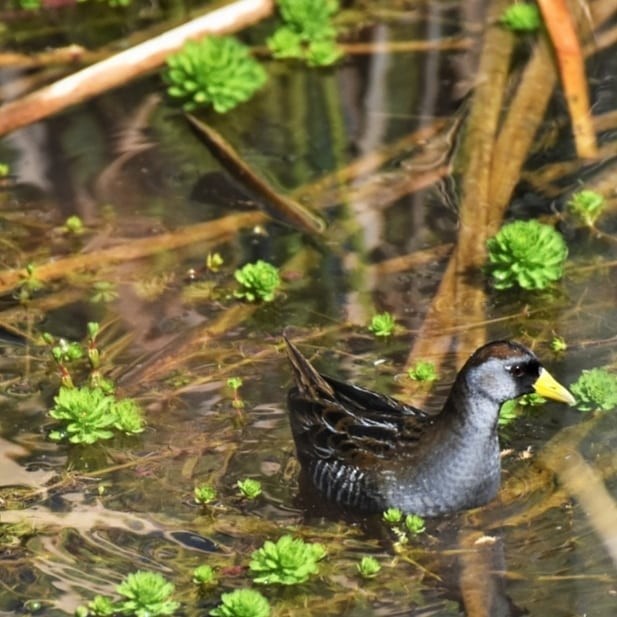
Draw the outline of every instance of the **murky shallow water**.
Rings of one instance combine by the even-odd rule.
[[[610,535],[597,535],[597,502],[580,504],[537,459],[551,441],[564,435],[565,452],[579,453],[613,503],[617,424],[613,416],[585,420],[579,412],[554,405],[531,411],[503,431],[505,488],[500,499],[479,513],[430,522],[417,548],[396,555],[383,525],[323,516],[298,499],[298,477],[284,403],[290,375],[279,341],[287,325],[323,371],[413,401],[425,398],[404,376],[408,349],[417,339],[448,259],[448,245],[457,238],[456,191],[437,174],[430,186],[396,199],[386,190],[406,176],[437,168],[459,138],[446,132],[423,159],[416,158],[418,144],[395,152],[365,193],[353,191],[360,175],[342,191],[348,198],[330,200],[317,190],[306,200],[318,207],[330,201],[328,232],[318,238],[273,222],[246,226],[220,240],[195,242],[142,259],[121,259],[50,281],[23,309],[9,291],[2,299],[0,324],[27,337],[42,331],[81,340],[87,321],[99,320],[105,327],[101,342],[106,366],[125,393],[138,398],[146,409],[148,428],[144,434],[87,447],[57,445],[46,438],[53,423],[46,414],[58,385],[53,364],[42,347],[8,342],[0,348],[1,391],[2,523],[24,522],[34,528],[19,538],[2,535],[0,609],[5,615],[31,612],[27,600],[41,600],[43,614],[65,614],[99,593],[109,595],[124,574],[139,568],[159,570],[175,583],[185,614],[202,614],[217,604],[220,592],[250,583],[245,568],[252,550],[287,530],[326,544],[329,552],[319,577],[295,589],[266,589],[277,615],[517,615],[614,615],[616,601],[614,536],[617,520],[608,510]],[[117,244],[193,226],[246,209],[245,201],[177,110],[150,97],[162,87],[153,76],[2,139],[0,154],[16,175],[5,187],[0,203],[4,232],[3,265],[15,268]],[[285,192],[316,180],[377,149],[461,109],[461,91],[473,78],[475,49],[352,56],[336,69],[321,72],[272,65],[270,86],[229,118],[205,117],[239,150],[248,163]],[[485,323],[461,300],[457,325],[493,338],[514,337],[533,345],[560,381],[571,384],[582,369],[614,363],[615,299],[615,206],[600,222],[604,240],[561,222],[570,250],[569,274],[553,293],[487,293]],[[387,13],[366,13],[361,36],[370,42],[464,35],[478,26],[461,18],[457,4],[437,3],[408,12],[392,3]],[[255,308],[233,299],[233,269],[261,257],[283,268],[284,292],[272,305]],[[116,136],[136,109],[149,111],[138,135],[152,147],[119,161]],[[550,215],[551,198],[529,182],[520,184],[511,210],[517,214]],[[609,59],[600,55],[592,67],[598,102],[609,112],[615,99]],[[401,330],[390,342],[373,339],[365,328],[372,314],[387,309],[395,315]],[[190,582],[192,569],[205,561],[221,569],[221,588],[200,595]],[[206,481],[218,486],[220,507],[205,510],[193,503],[193,487]],[[471,353],[455,339],[430,405],[437,408],[454,374],[456,345]],[[371,582],[358,579],[355,562],[365,554],[377,555],[385,569]],[[258,478],[265,495],[254,504],[238,498],[236,482],[246,477]],[[56,230],[74,212],[89,226],[85,236],[71,240]],[[244,412],[233,409],[226,379],[241,376]],[[218,274],[204,273],[204,259],[211,250],[220,251],[226,262]],[[109,302],[92,302],[95,282],[110,281],[116,294]],[[553,354],[547,345],[555,333],[565,336],[572,348],[565,354]],[[588,180],[611,178],[610,158],[603,169],[588,168]],[[557,103],[544,122],[549,129],[565,119]],[[565,157],[561,133],[558,148],[543,156],[542,165]],[[408,255],[420,261],[406,266],[389,260]],[[214,295],[200,283],[217,283]]]

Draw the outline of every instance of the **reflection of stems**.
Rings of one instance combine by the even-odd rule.
[[[267,219],[266,215],[259,212],[251,212],[235,215],[231,215],[212,221],[190,226],[173,232],[150,237],[128,240],[122,244],[84,254],[79,254],[36,265],[36,277],[42,282],[60,278],[68,274],[87,269],[99,269],[105,265],[139,259],[164,251],[171,250],[199,242],[221,242],[236,234],[241,229],[261,224]],[[0,293],[5,293],[15,288],[21,281],[23,271],[11,269],[0,271]]]

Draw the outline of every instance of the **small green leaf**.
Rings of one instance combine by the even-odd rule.
[[[434,381],[438,379],[437,371],[433,362],[420,360],[413,366],[408,369],[408,376],[413,380],[427,382]]]

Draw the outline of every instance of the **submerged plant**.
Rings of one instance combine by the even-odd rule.
[[[617,375],[610,373],[602,368],[595,368],[588,370],[583,370],[581,375],[576,382],[571,385],[571,390],[576,399],[576,407],[582,411],[592,411],[599,410],[608,411],[617,407]]]
[[[585,225],[589,227],[593,227],[597,219],[601,213],[605,205],[605,200],[603,196],[595,191],[591,190],[582,190],[573,194],[567,204],[568,211]]]
[[[240,396],[239,392],[239,388],[243,385],[243,380],[239,377],[229,377],[226,383],[228,388],[229,388],[233,391],[232,406],[236,409],[242,409],[244,406],[244,402]]]
[[[313,574],[318,572],[317,562],[325,556],[326,552],[324,546],[318,543],[307,543],[299,538],[294,538],[289,535],[284,535],[275,543],[267,540],[261,548],[253,552],[249,566],[253,578],[256,583],[267,584],[273,584],[292,585],[304,582]]]
[[[488,261],[487,268],[492,276],[495,289],[505,289],[517,286],[529,290],[544,289],[551,283],[560,279],[563,275],[564,266],[568,252],[566,244],[561,234],[551,227],[534,220],[517,221],[504,225],[498,233],[487,241],[488,253]]]
[[[215,585],[218,581],[214,570],[210,565],[204,564],[197,567],[193,572],[193,583],[201,585]]]
[[[241,103],[250,99],[256,91],[264,85],[267,78],[265,70],[251,55],[250,49],[232,37],[221,37],[209,36],[199,41],[190,41],[185,44],[181,51],[167,59],[167,68],[164,77],[169,85],[168,94],[182,103],[185,110],[190,111],[200,107],[211,105],[217,113],[225,113]]]
[[[372,578],[376,576],[381,569],[381,565],[374,557],[368,556],[364,556],[361,560],[357,565],[357,569],[360,574],[363,578]]]
[[[0,178],[4,178],[7,177],[10,173],[10,167],[8,164],[0,162]]]
[[[260,481],[250,478],[245,478],[247,479],[237,481],[237,486],[240,491],[241,495],[247,499],[254,500],[262,494],[262,486]]]
[[[564,338],[559,336],[554,336],[550,343],[551,349],[555,352],[562,352],[567,350],[568,345]]]
[[[420,360],[412,367],[408,368],[408,376],[415,381],[419,381],[428,382],[437,380],[438,376],[436,368],[433,362]]]
[[[257,262],[247,264],[234,272],[235,278],[242,288],[235,293],[236,297],[245,299],[250,302],[254,302],[258,301],[269,302],[273,301],[277,290],[280,287],[281,281],[278,268],[269,263],[259,259]]]
[[[534,4],[523,2],[516,2],[506,8],[499,20],[504,27],[514,32],[534,32],[540,28],[542,21],[538,7]]]
[[[275,58],[290,58],[304,60],[311,66],[325,66],[335,63],[343,53],[336,43],[336,30],[332,22],[333,15],[338,11],[339,5],[338,0],[277,0],[279,13],[284,22],[267,41],[267,45]]]
[[[217,252],[213,252],[215,253],[209,252],[206,258],[206,267],[209,271],[214,272],[218,272],[224,263],[223,257]]]
[[[376,337],[388,337],[393,334],[396,326],[395,320],[391,313],[387,312],[374,315],[372,318],[368,328]]]
[[[82,220],[78,215],[74,215],[67,218],[64,224],[64,228],[66,232],[75,235],[81,235],[84,231],[84,225]]]
[[[211,611],[209,614],[215,617],[269,617],[271,611],[269,602],[260,592],[247,588],[245,589],[239,589],[229,593],[222,594],[221,599],[221,604]]]
[[[93,286],[93,292],[90,299],[94,303],[110,303],[118,297],[118,293],[115,283],[108,281],[96,281]]]

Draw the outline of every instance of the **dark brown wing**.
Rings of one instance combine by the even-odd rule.
[[[414,447],[432,422],[432,417],[418,409],[408,406],[393,398],[319,374],[294,345],[287,341],[296,384],[288,394],[291,425],[301,462],[309,458],[336,460],[359,467],[372,466],[379,460],[386,460],[401,456],[402,452],[412,455]]]

